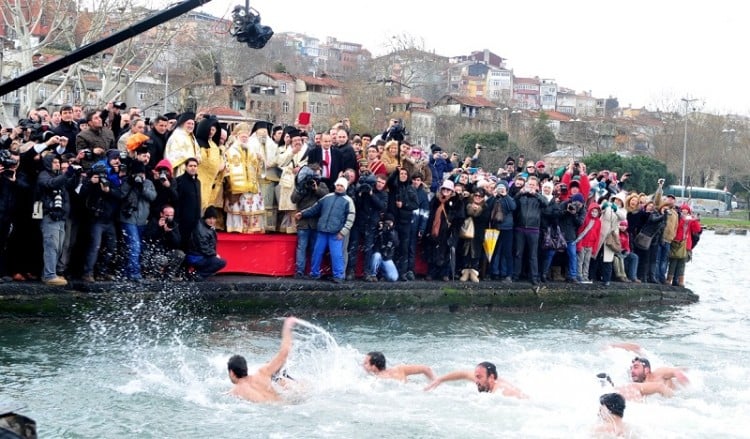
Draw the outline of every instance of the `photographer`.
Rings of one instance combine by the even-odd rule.
[[[153,183],[146,178],[146,169],[142,163],[135,161],[129,171],[129,176],[122,184],[121,189],[123,196],[119,214],[119,219],[122,227],[123,239],[126,245],[127,263],[125,273],[128,279],[136,282],[142,280],[140,263],[141,249],[141,239],[148,221],[150,209],[150,204],[156,197],[156,191]]]
[[[155,168],[151,172],[150,178],[156,190],[156,197],[152,203],[150,211],[150,219],[158,218],[161,213],[163,206],[168,205],[175,206],[178,200],[178,196],[176,182],[172,174],[172,165],[165,159],[163,159],[156,164]]]
[[[539,180],[532,175],[514,197],[517,205],[514,218],[514,232],[515,254],[513,282],[518,280],[524,267],[524,262],[528,260],[529,275],[532,286],[538,286],[540,281],[538,261],[538,253],[541,218],[542,212],[548,205],[547,201],[539,192]]]
[[[566,282],[575,283],[579,283],[577,269],[578,264],[576,244],[577,232],[584,222],[586,213],[584,206],[584,200],[582,194],[576,194],[569,200],[562,202],[562,213],[558,221],[560,229],[567,244],[566,250],[568,265],[568,270],[565,277]]]
[[[428,163],[432,177],[432,181],[429,188],[432,195],[434,195],[438,190],[444,178],[446,173],[450,173],[453,169],[453,164],[449,161],[449,157],[447,153],[443,151],[441,147],[435,144],[430,146],[431,154]]]
[[[387,281],[394,282],[399,279],[399,273],[395,265],[393,260],[396,250],[399,246],[399,240],[398,235],[394,229],[394,218],[392,214],[388,213],[384,215],[383,220],[376,223],[376,236],[374,240],[374,250],[371,265],[367,267],[367,271],[372,273],[366,280],[373,282],[377,281],[378,275],[382,270],[383,276]]]
[[[113,131],[103,125],[102,116],[100,110],[91,111],[86,114],[86,122],[88,129],[81,131],[76,138],[76,152],[84,150],[91,152],[85,156],[81,164],[84,168],[88,168],[95,162],[104,157],[106,151],[115,148],[115,139]]]
[[[586,167],[585,163],[574,160],[569,165],[562,177],[561,182],[566,185],[569,189],[567,196],[560,195],[563,202],[577,193],[582,194],[585,200],[587,198],[591,188],[589,180],[586,173]]]
[[[119,213],[120,201],[122,197],[121,186],[117,169],[119,157],[106,162],[101,161],[96,163],[91,169],[81,188],[80,196],[83,200],[90,227],[89,242],[84,262],[82,280],[86,282],[94,282],[94,271],[97,261],[99,261],[100,275],[111,278],[111,261],[117,250],[117,238],[115,222]],[[101,259],[99,257],[102,246]]]
[[[164,205],[159,212],[159,216],[151,219],[144,233],[144,239],[146,243],[143,254],[144,265],[150,274],[160,275],[165,280],[181,280],[178,274],[185,259],[185,253],[180,249],[181,239],[179,228],[174,218],[175,210],[171,205]]]
[[[395,227],[398,234],[399,242],[399,246],[396,255],[396,262],[398,270],[401,275],[400,280],[407,281],[405,275],[408,265],[408,255],[409,235],[411,228],[412,216],[412,212],[418,208],[418,198],[415,189],[411,184],[410,177],[406,169],[399,167],[389,176],[387,183],[389,192],[388,201],[388,212],[394,215],[395,221]]]
[[[13,216],[15,210],[17,195],[19,188],[16,173],[20,157],[7,149],[2,149],[0,152],[0,278],[7,276],[10,273],[7,271],[6,258],[7,253],[6,247],[11,229]]]
[[[347,280],[354,280],[357,258],[359,254],[360,245],[363,245],[365,280],[377,274],[371,271],[374,239],[378,224],[388,205],[388,194],[386,190],[386,179],[382,176],[377,177],[368,173],[359,178],[354,191],[354,199],[356,214],[353,228],[350,234],[348,247]]]
[[[57,264],[63,249],[65,238],[65,223],[70,211],[69,189],[76,183],[76,173],[74,167],[69,167],[65,173],[61,173],[60,159],[56,154],[49,152],[42,157],[43,169],[40,173],[37,182],[37,193],[42,203],[43,209],[43,215],[41,226],[43,241],[43,269],[42,280],[46,285],[61,286],[67,285],[67,280],[63,277],[57,275]]]
[[[299,211],[309,208],[313,205],[321,198],[329,193],[327,185],[321,181],[319,164],[314,163],[300,169],[294,191],[291,196],[291,200],[297,207]],[[318,217],[310,217],[297,220],[297,229],[296,262],[295,278],[300,279],[304,277],[308,251],[311,253],[315,242],[316,236]]]
[[[400,143],[403,141],[407,134],[405,127],[401,119],[391,119],[388,126],[385,131],[381,134],[381,138],[387,142],[391,140],[394,140]]]

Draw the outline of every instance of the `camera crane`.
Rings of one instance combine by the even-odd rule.
[[[25,73],[15,78],[0,84],[0,96],[3,96],[55,72],[63,69],[73,64],[105,50],[128,39],[132,38],[157,26],[186,13],[193,9],[211,1],[212,0],[186,0],[156,14],[101,40],[86,45],[63,57],[43,66]]]

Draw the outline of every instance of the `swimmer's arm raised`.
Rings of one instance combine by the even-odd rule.
[[[259,369],[259,373],[269,377],[278,372],[283,367],[288,357],[292,344],[292,328],[297,321],[296,317],[286,317],[282,331],[282,337],[280,349],[279,351],[273,359]]]
[[[434,374],[432,370],[429,366],[425,365],[411,364],[404,365],[396,366],[407,376],[421,374],[425,375],[431,381],[435,380]]]
[[[684,373],[682,369],[674,367],[664,367],[654,370],[652,373],[657,376],[664,380],[669,380],[674,378],[677,382],[683,385],[687,385],[690,382],[688,378]]]
[[[613,343],[609,345],[609,347],[622,349],[633,352],[639,355],[641,355],[642,354],[640,345],[633,343],[625,342],[621,342],[623,343]]]
[[[449,381],[465,380],[474,381],[474,372],[465,370],[463,371],[454,371],[437,378],[424,389],[425,391],[429,391],[435,388],[444,382]]]

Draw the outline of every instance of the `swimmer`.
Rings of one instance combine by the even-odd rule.
[[[659,394],[666,397],[672,397],[677,383],[684,385],[688,384],[689,380],[682,370],[678,368],[666,367],[658,368],[652,371],[649,360],[644,357],[635,357],[632,361],[630,370],[633,383],[625,386],[620,387],[616,390],[628,400],[641,400],[646,396],[653,394]]]
[[[599,402],[600,402],[599,414],[600,424],[595,427],[595,434],[600,437],[623,437],[627,435],[628,429],[626,425],[623,421],[624,411],[626,406],[625,399],[618,393],[609,393],[600,396]]]
[[[379,378],[394,379],[402,382],[406,382],[408,376],[421,374],[426,376],[431,381],[435,379],[434,373],[430,367],[425,365],[407,364],[398,365],[390,368],[386,368],[386,359],[382,352],[373,351],[367,354],[363,362],[363,367],[367,372],[376,376]]]
[[[500,393],[505,396],[514,397],[522,399],[529,398],[521,390],[507,381],[498,377],[496,366],[490,362],[482,362],[477,365],[474,371],[453,371],[436,379],[429,385],[424,390],[429,391],[435,388],[444,382],[449,381],[463,380],[474,381],[479,392]]]
[[[273,387],[272,383],[287,360],[292,344],[292,327],[299,321],[293,317],[287,317],[283,323],[281,343],[279,351],[274,358],[264,365],[253,375],[248,375],[248,369],[246,359],[239,355],[232,356],[228,362],[228,372],[230,380],[234,385],[229,394],[233,395],[252,402],[271,402],[280,401],[281,397]]]

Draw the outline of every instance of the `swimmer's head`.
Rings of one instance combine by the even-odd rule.
[[[631,367],[631,379],[635,382],[642,383],[640,382],[645,382],[647,375],[651,372],[651,368],[649,360],[645,358],[641,357],[636,357],[632,360]]]
[[[234,355],[229,359],[227,364],[230,377],[233,383],[237,379],[246,377],[248,374],[248,369],[246,360],[243,356],[239,355]]]
[[[605,407],[613,415],[622,418],[624,415],[625,406],[626,406],[624,397],[618,393],[609,393],[600,396],[600,404]]]
[[[495,381],[498,376],[496,366],[490,362],[482,362],[477,365],[475,371],[475,383],[479,392],[491,392],[495,385]]]
[[[385,357],[383,353],[378,351],[374,351],[367,354],[365,358],[364,365],[365,369],[369,371],[369,372],[382,371],[386,369],[386,361]]]

